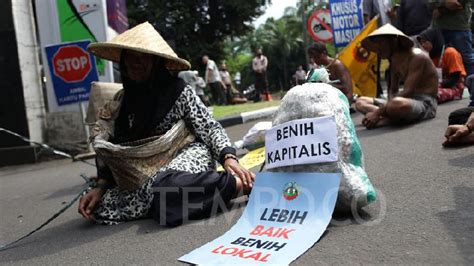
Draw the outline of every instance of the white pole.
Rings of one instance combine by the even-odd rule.
[[[90,136],[89,126],[85,123],[86,115],[85,105],[84,102],[80,102],[79,104],[81,116],[81,121],[84,127],[84,131],[86,135],[86,139],[88,143],[88,141]],[[89,144],[87,148],[89,152],[91,150],[91,146]]]

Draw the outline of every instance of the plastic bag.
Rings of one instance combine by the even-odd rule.
[[[301,172],[342,173],[341,184],[336,205],[336,209],[342,211],[346,211],[351,209],[351,207],[360,208],[367,205],[376,200],[376,192],[365,171],[361,146],[356,133],[349,111],[349,104],[346,97],[337,89],[328,84],[320,83],[307,83],[292,88],[284,97],[279,108],[276,112],[273,121],[273,125],[278,125],[292,120],[325,116],[331,115],[335,116],[337,126],[339,157],[338,162],[312,164],[288,166],[270,169],[270,171],[283,172]]]
[[[272,126],[272,122],[270,121],[262,121],[264,122],[259,122],[255,124],[252,128],[250,128],[246,135],[243,138],[243,147],[249,150],[252,150],[261,147],[263,147],[265,143],[265,134],[266,130],[271,128]]]

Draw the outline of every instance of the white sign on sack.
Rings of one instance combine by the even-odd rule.
[[[302,119],[290,121],[276,126],[266,131],[265,139],[266,159],[266,169],[285,166],[317,163],[334,162],[338,160],[338,150],[336,122],[334,116],[327,116],[323,117]]]

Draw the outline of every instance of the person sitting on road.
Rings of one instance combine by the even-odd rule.
[[[370,51],[376,52],[380,58],[391,60],[391,84],[389,90],[388,101],[381,99],[366,97],[359,97],[356,102],[356,109],[365,115],[362,123],[367,129],[383,126],[390,124],[413,123],[423,120],[436,117],[437,103],[436,98],[437,94],[438,84],[437,72],[430,58],[421,50],[417,48],[413,48],[414,43],[410,38],[394,27],[390,24],[386,24],[369,35],[362,42],[363,47]],[[404,82],[404,89],[399,92],[399,88],[400,82]]]
[[[445,135],[445,140],[442,145],[445,147],[461,146],[468,145],[474,145],[474,107],[467,107],[456,110],[450,113],[449,118],[449,124],[446,130]]]
[[[329,57],[327,49],[324,43],[315,43],[308,48],[308,54],[310,58],[315,63],[320,66],[324,66],[328,71],[330,75],[331,85],[339,89],[346,96],[350,103],[354,102],[353,101],[353,88],[352,79],[350,73],[344,64],[340,60],[333,58]]]
[[[464,81],[466,74],[461,55],[454,47],[446,47],[442,33],[440,29],[432,28],[426,30],[420,34],[417,38],[422,47],[429,55],[438,71],[438,78],[440,81],[437,98],[438,104],[454,100],[458,100],[462,99],[464,88]]]
[[[131,147],[136,151],[146,143],[170,131],[176,124],[184,122],[195,137],[161,168],[157,172],[151,173],[136,189],[127,189],[119,186],[126,180],[132,180],[137,177],[130,175],[120,178],[121,170],[136,169],[151,169],[154,165],[147,165],[145,161],[154,150],[143,150],[148,156],[132,158],[128,166],[112,163],[122,158],[115,158],[113,155],[130,146],[123,144],[120,150],[111,150],[111,156],[97,156],[97,185],[81,198],[78,208],[79,213],[85,218],[101,224],[113,224],[151,216],[161,224],[176,226],[188,219],[196,219],[210,215],[212,205],[217,200],[227,203],[244,189],[250,190],[256,175],[241,166],[235,156],[235,152],[224,129],[212,116],[190,86],[173,74],[177,71],[189,69],[190,65],[187,61],[178,57],[150,23],[145,22],[119,35],[108,42],[90,44],[88,50],[98,57],[114,61],[119,63],[124,89],[120,92],[120,107],[116,117],[112,114],[102,116],[93,131],[92,140],[93,147],[97,150],[98,139],[107,141],[103,145],[137,142],[141,145]],[[106,125],[110,121],[114,126],[111,132],[102,130],[101,126]],[[215,160],[223,165],[225,172],[216,172]],[[201,204],[202,208],[195,208],[187,211],[190,202]],[[200,193],[192,193],[185,195],[187,188],[199,189]],[[147,171],[134,171],[141,174]],[[162,188],[171,188],[162,192]],[[155,165],[161,162],[156,160]]]

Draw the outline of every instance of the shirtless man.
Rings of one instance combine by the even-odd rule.
[[[351,76],[348,70],[340,60],[329,57],[325,44],[321,43],[315,43],[308,48],[308,54],[311,60],[313,60],[317,65],[321,65],[327,68],[330,75],[329,77],[331,81],[339,81],[334,83],[331,83],[331,85],[337,88],[346,95],[346,96],[351,104],[353,100],[353,95],[352,80]]]
[[[435,117],[437,107],[436,96],[437,98],[438,79],[436,69],[429,57],[419,49],[412,48],[414,44],[412,40],[390,24],[387,24],[372,33],[363,40],[362,44],[367,50],[375,52],[383,59],[389,59],[391,63],[391,84],[389,90],[388,101],[381,99],[366,97],[361,97],[357,99],[355,106],[357,110],[365,115],[362,123],[367,129],[383,126],[390,124],[402,124],[411,123]],[[399,91],[400,82],[404,82],[404,89]]]

